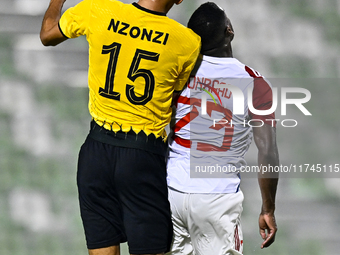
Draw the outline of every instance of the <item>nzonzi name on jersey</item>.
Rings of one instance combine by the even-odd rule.
[[[111,28],[113,32],[126,36],[130,36],[130,37],[135,39],[139,38],[142,40],[146,40],[154,43],[166,45],[167,42],[169,37],[169,34],[164,32],[151,30],[144,28],[142,29],[136,26],[131,26],[130,24],[117,20],[115,23],[115,19],[111,19],[108,29],[110,32]]]

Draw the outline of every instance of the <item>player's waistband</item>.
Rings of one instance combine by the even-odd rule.
[[[163,141],[162,137],[156,138],[153,134],[147,135],[141,130],[137,135],[132,129],[128,132],[119,131],[115,132],[108,130],[103,127],[98,125],[95,121],[91,120],[91,128],[88,136],[100,142],[117,146],[131,148],[141,149],[147,151],[164,156],[166,155],[167,151],[167,142]]]

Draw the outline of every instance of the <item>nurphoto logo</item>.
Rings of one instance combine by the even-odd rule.
[[[284,87],[280,89],[281,116],[287,116],[287,105],[294,105],[306,116],[313,116],[307,109],[304,104],[310,101],[311,97],[310,91],[304,88],[290,87]],[[222,103],[219,95],[216,91],[216,89],[228,89],[233,96],[233,115],[245,115],[245,97],[242,90],[238,87],[230,84],[223,83],[219,83],[214,85],[214,87],[208,87],[217,97],[220,104],[222,105]],[[253,105],[253,101],[252,97],[253,89],[252,87],[248,87],[247,92],[247,103],[249,111],[256,115],[262,116],[269,115],[275,112],[277,108],[279,99],[278,92],[278,88],[272,88],[272,105],[270,109],[264,110],[257,110]],[[201,115],[207,115],[207,94],[212,98],[215,104],[218,104],[214,98],[213,94],[206,89],[202,88],[198,88],[201,90],[207,92],[207,93],[202,94],[201,101]],[[252,126],[251,123],[255,121],[262,122],[261,126],[265,123],[261,120],[254,119],[250,120],[245,120],[241,123],[237,123],[223,119],[222,120],[214,119],[213,121],[214,125],[218,123],[219,124],[231,124],[229,125],[238,124]],[[280,121],[283,127],[294,127],[298,124],[297,120],[291,119],[271,119],[272,125],[276,121]],[[292,94],[302,96],[302,98],[288,98],[288,94]],[[291,125],[287,124],[290,123]]]

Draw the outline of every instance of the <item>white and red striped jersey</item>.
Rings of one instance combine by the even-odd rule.
[[[272,93],[271,86],[262,75],[233,58],[221,58],[202,56],[201,55],[185,89],[181,93],[175,104],[176,108],[171,128],[173,133],[169,138],[169,156],[167,165],[168,173],[168,183],[169,187],[182,192],[191,193],[233,193],[238,191],[240,180],[239,170],[246,165],[245,157],[252,140],[252,119],[275,126],[275,117],[274,113],[267,115],[255,115],[248,108],[248,95],[252,97],[252,105],[257,110],[269,110],[272,105]],[[237,112],[235,107],[243,108],[242,113]]]

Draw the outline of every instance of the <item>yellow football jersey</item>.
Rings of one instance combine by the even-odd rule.
[[[89,91],[89,111],[95,121],[109,130],[128,132],[132,129],[137,133],[143,130],[148,136],[151,132],[157,137],[166,137],[165,128],[171,117],[171,103],[173,90],[182,90],[193,68],[200,50],[200,38],[192,31],[161,13],[148,10],[135,3],[127,4],[114,0],[84,0],[77,5],[67,10],[62,16],[59,22],[60,31],[68,38],[74,38],[85,34],[89,45],[89,75],[88,79]]]

